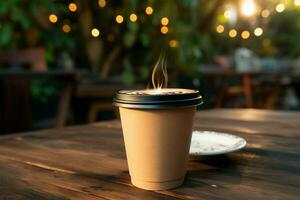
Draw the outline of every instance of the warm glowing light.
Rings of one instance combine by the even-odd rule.
[[[244,0],[242,4],[241,10],[243,14],[243,15],[248,16],[250,16],[254,14],[255,12],[255,10],[256,8],[253,0]]]
[[[188,89],[170,88],[158,88],[154,89],[138,90],[130,91],[126,92],[126,94],[133,95],[139,95],[143,94],[154,95],[164,95],[181,94],[188,94],[195,93],[195,90]]]
[[[229,37],[233,38],[237,36],[237,31],[235,29],[231,29],[229,32]]]
[[[71,12],[75,12],[77,9],[77,5],[74,3],[70,3],[68,7]]]
[[[254,35],[257,36],[261,36],[263,33],[263,29],[259,27],[254,30]]]
[[[100,31],[96,28],[93,28],[91,31],[91,35],[94,37],[98,37],[100,35]]]
[[[276,11],[279,13],[283,12],[285,9],[285,5],[281,3],[276,6]]]
[[[52,23],[56,23],[58,21],[58,17],[54,14],[50,14],[49,17],[49,21]]]
[[[248,31],[244,31],[241,33],[241,37],[244,39],[248,39],[250,36],[250,32]]]
[[[106,5],[106,0],[99,0],[98,3],[99,7],[104,8]]]
[[[151,15],[153,12],[153,8],[151,6],[147,6],[149,7],[146,7],[145,12],[147,15]]]
[[[116,18],[116,22],[120,24],[122,23],[124,19],[122,15],[117,15]]]
[[[176,40],[170,40],[169,42],[169,46],[173,48],[177,48],[178,46],[178,41]]]
[[[265,9],[261,12],[261,16],[265,18],[269,17],[270,13],[271,12],[267,9]]]
[[[294,0],[294,5],[296,6],[300,6],[300,0]]]
[[[166,26],[162,26],[161,29],[161,33],[163,34],[167,34],[168,32],[168,27]]]
[[[234,24],[236,23],[237,17],[237,11],[235,6],[228,4],[226,7],[226,9],[224,13],[224,17],[228,19],[229,23]]]
[[[231,17],[232,13],[232,11],[231,10],[227,10],[224,12],[224,16],[229,19]]]
[[[223,25],[219,25],[216,27],[216,31],[219,33],[220,33],[224,32],[224,26]]]
[[[64,32],[66,32],[67,33],[71,31],[71,27],[69,25],[65,24],[62,26],[63,33]]]
[[[131,20],[129,21],[136,22],[138,18],[136,14],[132,13],[129,18]]]
[[[169,21],[170,20],[166,17],[163,17],[161,20],[161,24],[165,26],[168,25]]]

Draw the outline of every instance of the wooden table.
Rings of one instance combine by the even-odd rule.
[[[223,156],[202,158],[202,160],[190,162],[185,182],[181,187],[167,191],[147,191],[136,188],[130,184],[123,141],[120,124],[117,120],[80,126],[4,136],[0,136],[0,199],[57,199],[61,200],[70,199],[90,200],[103,199],[228,199],[299,199],[300,193],[300,113],[291,112],[264,111],[249,109],[251,110],[216,110],[199,112],[196,117],[195,128],[201,130],[208,130],[223,131],[244,137],[248,142],[247,147],[243,150]]]

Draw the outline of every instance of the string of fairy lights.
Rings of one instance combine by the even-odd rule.
[[[264,28],[258,26],[251,29],[253,30],[239,30],[236,28],[232,27],[236,20],[238,12],[234,6],[228,5],[225,10],[223,16],[228,20],[230,25],[227,29],[226,25],[221,23],[216,26],[216,32],[220,34],[227,32],[228,36],[231,38],[238,38],[239,34],[241,39],[246,40],[250,38],[252,34],[257,37],[263,36],[264,32]],[[279,13],[284,12],[286,8],[287,3],[285,2],[288,0],[281,0],[273,9],[263,9],[259,10],[254,0],[241,0],[241,13],[246,17],[260,16],[263,18],[268,18],[274,10]],[[161,18],[160,23],[160,30],[161,34],[168,34],[169,30],[169,18],[165,16]],[[93,27],[90,31],[91,36],[96,38],[101,36],[101,32],[97,27]],[[74,2],[68,3],[68,8],[70,12],[76,12],[78,9],[78,5]],[[118,13],[115,17],[115,21],[117,24],[121,24],[125,22],[125,17]],[[64,22],[62,26],[62,32],[69,33],[72,29],[69,23]],[[58,16],[53,13],[49,13],[49,21],[54,24],[58,22]],[[133,23],[137,22],[139,18],[137,14],[133,12],[129,16],[129,21]],[[169,46],[173,48],[177,48],[179,44],[178,40],[172,38],[169,42]],[[154,8],[150,6],[147,6],[144,11],[146,15],[151,16],[154,12]],[[98,0],[98,6],[103,9],[107,4],[107,0]],[[107,35],[108,41],[113,41],[114,37],[111,33]],[[294,6],[300,6],[300,0],[293,0]]]
[[[232,38],[236,38],[239,34],[241,38],[245,40],[249,39],[252,34],[257,37],[263,36],[264,32],[263,28],[258,26],[253,28],[251,29],[253,30],[242,30],[238,31],[237,28],[233,28],[232,25],[233,23],[234,25],[237,17],[237,12],[235,7],[231,5],[228,5],[224,12],[224,17],[228,20],[229,24],[229,26],[228,30],[224,30],[226,29],[224,24],[218,24],[216,27],[216,32],[221,34],[226,32],[227,31],[229,37]],[[255,4],[254,0],[242,0],[241,5],[241,9],[240,9],[243,16],[243,17],[247,17],[249,18],[255,16],[260,16],[263,18],[268,18],[271,14],[271,12],[276,11],[274,12],[280,13],[284,12],[286,9],[286,5],[288,5],[290,1],[284,0],[279,1],[279,3],[272,9],[263,9],[259,10],[259,9]],[[300,6],[300,0],[293,0],[293,4],[297,7]]]
[[[162,17],[160,21],[161,25],[160,30],[161,34],[167,34],[169,31],[168,24],[169,26],[169,18],[167,17]],[[100,36],[100,31],[97,27],[93,27],[90,32],[91,36],[95,38]],[[68,8],[70,12],[76,12],[78,9],[77,3],[72,2],[68,4]],[[115,18],[115,23],[120,24],[124,23],[124,16],[120,14],[117,14]],[[58,17],[56,14],[52,13],[49,16],[49,21],[54,24],[58,22]],[[131,13],[129,16],[129,21],[133,23],[137,22],[138,20],[138,15],[135,13]],[[68,23],[64,23],[62,26],[62,31],[66,33],[68,33],[71,31],[71,27]],[[146,15],[150,16],[152,15],[154,11],[153,7],[149,6],[147,6],[144,11]],[[169,42],[169,46],[173,48],[179,47],[178,46],[178,41],[172,38]],[[107,4],[106,0],[98,0],[98,5],[100,8],[104,8]],[[112,41],[114,37],[111,33],[108,36],[108,41]]]

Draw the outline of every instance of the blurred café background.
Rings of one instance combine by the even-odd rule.
[[[0,2],[0,134],[3,134],[89,123],[117,118],[112,102],[115,92],[122,89],[145,89],[149,84],[153,68],[162,51],[166,53],[168,73],[168,87],[193,88],[200,90],[205,102],[199,109],[231,108],[251,108],[300,111],[300,0],[169,0],[160,1],[150,0],[141,1],[132,0],[10,0]]]

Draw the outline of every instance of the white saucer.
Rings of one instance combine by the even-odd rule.
[[[246,141],[246,140],[240,137],[233,135],[225,133],[216,132],[210,131],[199,131],[195,130],[192,134],[192,137],[190,149],[190,155],[192,156],[203,155],[218,155],[236,151],[241,149],[245,147],[247,142]]]

